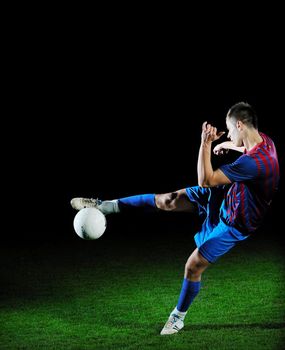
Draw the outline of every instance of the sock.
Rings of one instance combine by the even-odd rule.
[[[137,195],[113,200],[107,200],[103,201],[99,206],[98,204],[98,209],[105,215],[107,215],[113,213],[118,213],[122,211],[124,212],[135,208],[144,208],[144,210],[149,211],[153,211],[157,210],[157,208],[155,202],[155,195],[153,194],[145,194],[141,195]]]
[[[200,289],[200,281],[196,282],[194,282],[190,281],[185,278],[184,278],[178,302],[176,307],[179,312],[186,312],[193,301],[195,297],[196,297]]]
[[[118,205],[118,200],[105,200],[107,201],[102,201],[102,202],[99,206],[98,204],[98,209],[105,215],[107,215],[113,213],[118,213],[120,211]]]
[[[128,197],[120,198],[118,202],[119,211],[124,211],[136,208],[142,208],[147,211],[156,211],[157,209],[155,202],[155,195],[153,194],[143,194],[141,195],[136,195]]]
[[[184,319],[187,313],[187,311],[183,312],[179,311],[176,306],[171,313],[170,315],[177,315],[183,322],[184,320]]]

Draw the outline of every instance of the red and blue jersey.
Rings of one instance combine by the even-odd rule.
[[[220,169],[229,179],[232,183],[223,201],[220,211],[220,216],[224,222],[231,226],[238,228],[241,232],[250,233],[256,230],[260,225],[275,193],[277,189],[279,181],[279,168],[278,159],[275,146],[272,140],[266,134],[259,133],[263,140],[248,152],[246,152],[231,164],[221,166]]]

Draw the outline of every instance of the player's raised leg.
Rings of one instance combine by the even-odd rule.
[[[73,198],[71,201],[71,205],[74,209],[79,210],[88,207],[94,207],[99,209],[105,215],[113,213],[117,213],[125,211],[130,211],[138,208],[147,211],[155,211],[159,210],[170,211],[185,211],[194,212],[196,208],[195,204],[190,201],[185,188],[177,191],[168,193],[160,194],[144,194],[121,198],[113,200],[108,200],[102,201],[97,199],[89,198]]]
[[[210,264],[199,252],[197,247],[190,256],[187,261],[185,265],[185,269],[184,278],[179,298],[176,306],[171,313],[160,334],[163,335],[168,335],[176,333],[184,327],[184,320],[188,310],[194,299],[200,291],[200,287],[201,279],[202,274],[205,270]]]

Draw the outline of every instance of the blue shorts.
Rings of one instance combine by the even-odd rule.
[[[226,253],[239,242],[249,237],[248,235],[244,235],[235,228],[224,223],[220,218],[220,208],[223,200],[226,187],[222,186],[209,188],[205,188],[198,186],[185,188],[190,201],[198,205],[199,214],[204,220],[201,229],[194,237],[194,239],[200,253],[208,262],[213,263],[220,257]]]

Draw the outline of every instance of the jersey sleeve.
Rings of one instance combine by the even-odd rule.
[[[250,156],[246,155],[242,155],[236,160],[232,163],[230,164],[222,165],[219,169],[228,177],[231,182],[239,182],[249,180],[251,180],[257,177],[258,173],[258,167],[255,161]]]

